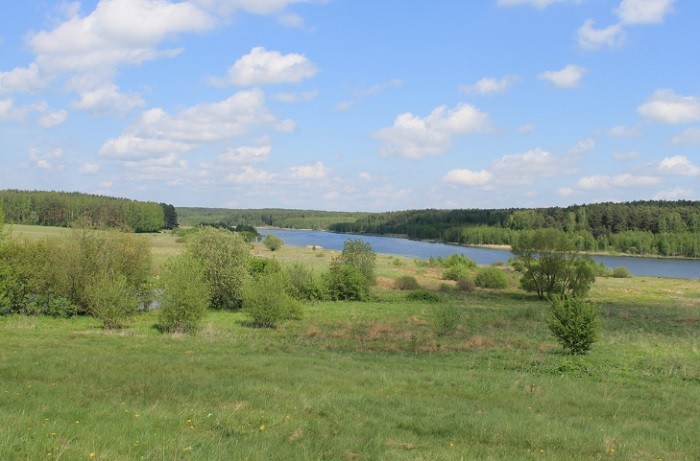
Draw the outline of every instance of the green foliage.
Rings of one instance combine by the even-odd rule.
[[[439,336],[445,336],[454,333],[458,326],[459,326],[462,319],[462,308],[458,305],[450,303],[438,306],[433,310],[433,326],[435,333]]]
[[[299,300],[306,300],[310,301],[321,300],[327,298],[323,284],[314,276],[313,271],[309,269],[301,263],[296,263],[288,267],[285,270],[288,280],[287,291],[292,298]]]
[[[551,310],[548,320],[548,325],[550,330],[561,344],[565,350],[574,355],[584,354],[589,351],[593,343],[598,339],[599,321],[598,317],[600,308],[579,298],[568,298],[556,296],[552,299]]]
[[[284,320],[301,318],[302,312],[301,304],[289,295],[287,290],[288,280],[285,273],[277,270],[267,270],[250,278],[246,283],[243,300],[243,309],[251,318],[252,324],[257,327],[273,328],[280,322]]]
[[[248,270],[250,274],[254,276],[268,271],[282,272],[282,267],[278,261],[274,259],[258,257],[250,257],[248,263]]]
[[[472,291],[475,287],[476,285],[474,281],[469,277],[464,276],[466,277],[461,277],[457,279],[456,284],[458,290],[463,292]]]
[[[361,239],[350,239],[344,242],[344,247],[342,252],[338,258],[339,264],[351,266],[357,269],[367,281],[368,285],[373,285],[376,281],[375,276],[376,256],[370,244]]]
[[[166,332],[192,333],[198,330],[205,315],[209,304],[210,290],[206,280],[204,265],[200,260],[188,254],[184,254],[172,258],[168,263],[160,278],[159,285],[161,290],[160,301],[160,307],[158,315],[158,325],[160,330]]]
[[[343,263],[337,259],[330,263],[328,272],[323,275],[324,292],[328,299],[336,301],[343,300],[348,300],[363,301],[369,299],[369,289],[370,285],[368,280],[358,267]]]
[[[263,240],[263,245],[269,250],[273,252],[282,247],[284,244],[283,240],[279,237],[273,234],[267,234]]]
[[[204,268],[206,281],[210,289],[209,303],[212,309],[239,309],[241,304],[243,286],[249,275],[248,266],[250,247],[240,235],[226,230],[209,227],[202,227],[190,235],[186,244],[186,253],[195,258],[200,260]]]
[[[124,274],[100,274],[91,280],[84,290],[88,302],[91,315],[100,320],[106,329],[113,329],[125,327],[137,310],[138,298],[133,286],[128,281]]]
[[[442,295],[429,290],[421,289],[409,292],[406,296],[406,299],[409,301],[417,302],[440,303],[446,300]]]
[[[61,297],[42,295],[29,295],[23,305],[23,310],[17,313],[29,315],[43,315],[58,318],[68,318],[74,315],[76,311],[76,307],[68,299]]]
[[[420,288],[418,281],[412,276],[408,275],[404,275],[395,280],[394,285],[396,289],[403,290],[416,290]]]
[[[521,287],[527,291],[535,292],[541,300],[556,295],[560,295],[580,297],[587,293],[595,279],[595,275],[591,258],[581,254],[575,250],[572,242],[565,233],[552,229],[544,229],[522,234],[512,249],[513,254],[517,257],[524,271],[520,281]]]
[[[461,254],[452,254],[440,262],[445,269],[441,277],[446,280],[457,280],[468,276],[471,270],[477,266],[475,261]]]
[[[507,288],[509,284],[508,276],[500,269],[496,267],[483,267],[478,270],[474,280],[475,285],[481,288],[498,289]]]
[[[614,278],[630,278],[631,276],[630,272],[628,268],[623,266],[620,266],[613,269],[611,275]]]

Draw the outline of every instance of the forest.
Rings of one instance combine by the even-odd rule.
[[[3,190],[0,193],[0,202],[2,202],[7,223],[64,227],[78,226],[99,229],[121,229],[139,233],[157,232],[163,229],[173,229],[178,227],[177,213],[173,205],[162,203],[149,202],[72,192]]]
[[[253,210],[239,210],[192,208],[177,208],[182,222],[188,225],[223,222],[230,226],[241,225],[319,229],[342,233],[404,236],[413,239],[472,245],[485,244],[512,245],[520,234],[544,228],[564,230],[575,240],[577,249],[584,251],[683,257],[700,257],[700,201],[635,201],[622,203],[602,203],[531,209],[495,209],[413,210],[377,213],[357,212],[335,212],[275,209]]]

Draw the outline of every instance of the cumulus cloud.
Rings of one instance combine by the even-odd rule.
[[[538,78],[548,81],[560,88],[573,88],[578,87],[582,78],[586,71],[586,69],[582,67],[574,65],[568,65],[559,71],[546,71],[539,74]]]
[[[489,184],[493,179],[493,174],[486,170],[475,171],[468,169],[455,169],[448,172],[443,178],[444,182],[457,185],[478,186]]]
[[[573,156],[578,156],[590,151],[595,148],[596,143],[594,139],[589,138],[584,140],[580,141],[569,149],[569,154]]]
[[[537,177],[550,177],[568,173],[565,162],[544,149],[536,148],[524,153],[505,155],[493,163],[491,171],[493,171],[500,184],[519,185],[533,184]]]
[[[102,113],[114,110],[121,112],[127,112],[132,109],[146,104],[139,94],[133,93],[126,94],[119,91],[119,88],[113,84],[107,84],[100,87],[85,91],[80,94],[79,100],[72,104],[73,108],[86,111],[92,113]]]
[[[513,76],[507,76],[500,79],[485,77],[473,84],[469,85],[461,85],[459,88],[460,92],[467,94],[475,94],[484,95],[504,92],[510,89],[513,84],[517,82],[520,78]]]
[[[622,24],[615,24],[605,28],[595,28],[593,19],[587,19],[577,32],[579,46],[585,50],[595,50],[603,47],[612,48],[620,47],[624,41],[624,32]]]
[[[616,11],[622,22],[626,24],[653,24],[663,22],[665,16],[671,12],[674,4],[675,0],[622,0]]]
[[[653,200],[679,200],[683,199],[690,200],[694,199],[695,195],[693,190],[691,189],[680,187],[675,187],[663,190],[658,193],[654,195]]]
[[[19,67],[10,71],[0,72],[0,93],[10,93],[14,92],[27,93],[38,91],[45,88],[49,83],[50,79],[42,74],[37,63],[33,63],[25,68]]]
[[[25,113],[23,110],[16,108],[12,99],[2,99],[0,102],[0,122],[5,121],[20,121],[24,119]]]
[[[222,79],[214,78],[210,82],[219,85],[254,86],[288,83],[295,83],[314,76],[318,70],[316,66],[303,55],[294,53],[283,55],[277,51],[268,51],[263,47],[255,47],[246,55],[237,60],[229,69],[226,78]]]
[[[318,95],[318,90],[311,90],[313,91],[299,92],[281,92],[275,94],[270,98],[276,101],[288,103],[295,103],[309,101],[315,99]]]
[[[95,174],[100,171],[100,167],[98,164],[88,163],[84,163],[79,170],[79,174],[84,175]]]
[[[257,170],[250,166],[245,166],[238,172],[229,174],[226,178],[227,183],[228,182],[239,184],[266,184],[272,181],[277,175],[261,170]]]
[[[43,153],[38,149],[32,147],[29,151],[29,158],[36,167],[41,169],[50,170],[55,167],[55,160],[61,159],[63,156],[63,150],[60,148],[55,148],[49,152]]]
[[[374,133],[373,137],[383,140],[383,145],[380,151],[382,155],[415,158],[431,155],[439,155],[445,152],[451,145],[453,136],[483,131],[487,129],[488,115],[480,111],[476,107],[466,104],[461,104],[450,110],[445,106],[436,107],[426,118],[407,113],[401,114],[396,117],[393,126],[384,128]]]
[[[652,186],[658,184],[661,179],[655,176],[641,175],[638,176],[626,173],[614,176],[598,175],[580,178],[577,184],[580,188],[593,190],[598,189],[608,189],[612,187],[629,187]]]
[[[320,161],[319,161],[312,164],[304,165],[291,168],[291,173],[290,178],[298,180],[319,180],[327,178],[331,171]]]
[[[640,135],[639,129],[632,127],[627,127],[619,125],[608,130],[607,135],[610,137],[635,137]]]
[[[659,170],[661,173],[686,176],[700,176],[700,167],[692,163],[687,157],[679,155],[670,157],[666,157],[659,163]]]
[[[680,96],[675,94],[672,90],[666,89],[659,89],[650,97],[648,101],[638,107],[638,113],[643,116],[667,124],[682,124],[700,121],[700,98],[693,96]]]
[[[48,128],[54,127],[60,125],[66,121],[68,115],[65,110],[59,110],[57,111],[47,112],[45,115],[41,116],[38,122],[41,127]]]

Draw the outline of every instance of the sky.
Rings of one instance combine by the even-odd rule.
[[[386,211],[416,209],[546,207],[611,201],[700,199],[700,3],[696,0],[223,0],[108,0],[72,1],[29,0],[4,2],[0,31],[0,189],[75,191],[190,206],[234,208],[285,208],[346,211]]]

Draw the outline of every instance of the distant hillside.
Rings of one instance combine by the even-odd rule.
[[[67,227],[77,225],[82,227],[127,229],[135,232],[155,232],[167,228],[174,228],[178,226],[175,206],[162,203],[148,202],[74,192],[39,191],[1,190],[0,199],[3,205],[6,223]]]
[[[271,209],[237,209],[182,207],[176,207],[179,223],[184,226],[195,226],[201,224],[224,224],[230,227],[241,225],[246,225],[258,227],[267,226],[296,229],[311,229],[326,230],[334,223],[359,220],[368,215],[368,213],[336,212],[305,210]]]

